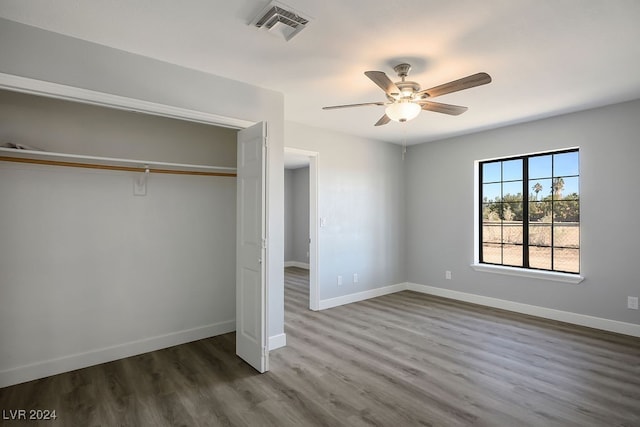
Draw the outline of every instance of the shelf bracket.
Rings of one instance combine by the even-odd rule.
[[[147,182],[150,171],[149,166],[145,164],[145,171],[138,176],[134,180],[134,196],[145,196],[147,191]]]

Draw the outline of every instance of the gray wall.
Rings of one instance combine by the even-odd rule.
[[[293,258],[293,207],[293,169],[285,169],[284,176],[284,262],[291,261]]]
[[[293,192],[294,196],[292,210],[293,208],[292,222],[293,230],[293,242],[292,261],[308,264],[309,260],[308,254],[309,248],[309,210],[310,206],[309,193],[309,167],[293,169]]]
[[[269,224],[267,224],[268,256],[269,317],[268,334],[273,337],[284,333],[283,238],[283,186],[284,96],[280,93],[239,82],[69,37],[0,18],[0,50],[2,57],[0,68],[1,73],[75,87],[212,114],[255,122],[267,120],[269,127],[268,205]]]
[[[147,342],[161,343],[169,335],[178,340],[235,330],[235,263],[236,185],[235,178],[150,174],[145,197],[133,196],[133,183],[140,173],[29,165],[0,162],[0,342],[0,384],[7,378],[19,378],[22,365],[45,366],[52,361],[69,358],[77,362],[77,355],[87,355],[82,361],[100,361],[111,348],[143,348]],[[210,126],[10,92],[0,91],[0,141],[30,144],[49,151],[175,162],[192,162],[235,167],[236,131]]]
[[[285,122],[285,146],[317,152],[318,182],[318,216],[326,219],[326,226],[319,229],[319,265],[318,269],[320,300],[405,282],[405,246],[404,229],[405,209],[403,163],[400,146],[366,139],[290,122]],[[344,285],[337,286],[337,275],[343,275]],[[353,273],[359,274],[359,283],[352,283]]]
[[[236,130],[155,116],[130,112],[9,91],[0,90],[0,142],[22,143],[48,151],[86,155],[196,164],[209,164],[217,166],[236,167]]]
[[[299,263],[308,264],[309,260],[308,254],[309,248],[309,166],[300,168],[285,170],[285,261],[291,261]]]
[[[640,292],[636,275],[640,234],[634,218],[640,209],[637,195],[640,123],[640,100],[450,139],[409,147],[406,178],[407,188],[407,240],[408,278],[411,282],[603,318],[640,324],[640,312],[626,309],[626,296],[638,296]],[[474,160],[580,146],[581,198],[581,273],[586,279],[577,285],[472,271],[474,247]],[[445,270],[452,270],[453,280],[445,280]]]

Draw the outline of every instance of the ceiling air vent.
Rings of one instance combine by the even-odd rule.
[[[261,11],[251,24],[257,28],[264,29],[273,34],[279,35],[288,41],[305,28],[310,19],[302,16],[298,11],[293,11],[291,7],[282,4],[276,1],[272,1],[266,8]]]

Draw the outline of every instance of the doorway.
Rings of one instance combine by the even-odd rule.
[[[318,203],[317,199],[318,167],[318,153],[301,149],[284,147],[285,187],[285,235],[284,254],[285,268],[290,267],[299,269],[308,270],[309,284],[308,293],[309,297],[308,306],[310,310],[319,310],[318,267]]]

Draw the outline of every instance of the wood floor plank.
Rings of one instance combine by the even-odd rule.
[[[0,410],[55,409],[59,417],[54,423],[0,420],[1,425],[114,426],[471,426],[640,426],[640,339],[408,291],[317,312],[308,311],[308,271],[293,267],[285,272],[285,328],[288,346],[271,352],[271,372],[258,374],[235,355],[235,334],[231,333],[88,368],[0,389]]]

